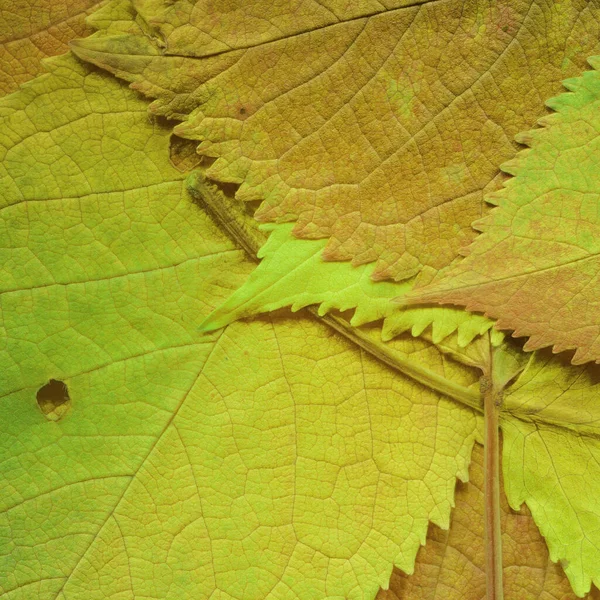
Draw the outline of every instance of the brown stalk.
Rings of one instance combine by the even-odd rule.
[[[482,376],[480,383],[480,387],[483,398],[484,410],[484,510],[485,528],[486,596],[486,600],[503,600],[501,519],[500,502],[500,462],[499,458],[500,448],[498,415],[501,401],[501,393],[495,388],[491,374]]]

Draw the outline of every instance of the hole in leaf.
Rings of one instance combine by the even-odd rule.
[[[52,378],[48,383],[40,388],[36,395],[37,402],[40,409],[47,419],[54,421],[60,420],[66,413],[71,405],[71,401],[67,386],[64,382]]]
[[[197,168],[203,161],[203,157],[196,153],[198,142],[181,138],[173,134],[170,139],[170,159],[173,166],[181,172],[186,172]]]

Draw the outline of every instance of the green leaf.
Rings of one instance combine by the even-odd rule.
[[[499,205],[489,216],[476,225],[483,232],[466,251],[467,257],[430,284],[414,292],[411,302],[435,302],[460,304],[498,319],[498,328],[514,330],[514,336],[529,336],[525,349],[533,349],[552,345],[555,352],[576,348],[573,364],[600,360],[600,281],[599,276],[600,232],[598,159],[600,148],[598,139],[600,99],[600,72],[593,70],[563,83],[571,92],[549,100],[546,104],[556,112],[537,121],[542,126],[516,138],[532,147],[501,167],[516,177],[507,181],[505,189],[491,197],[490,201]],[[593,66],[600,66],[600,57],[589,59]]]
[[[65,57],[50,64],[52,72],[0,102],[2,173],[0,380],[2,384],[0,460],[3,493],[0,510],[0,590],[7,599],[174,598],[370,599],[387,584],[394,564],[410,573],[430,522],[448,528],[457,477],[465,481],[472,443],[480,437],[478,373],[453,358],[482,369],[504,393],[506,487],[513,507],[527,501],[557,560],[561,560],[578,595],[599,579],[596,471],[596,370],[566,365],[548,354],[525,355],[508,343],[493,347],[489,333],[474,340],[460,358],[452,339],[446,355],[426,340],[402,336],[382,345],[377,327],[353,329],[341,317],[328,315],[319,322],[300,316],[271,315],[203,336],[199,325],[245,281],[252,269],[243,254],[187,196],[182,174],[168,162],[170,123],[146,117],[144,101],[98,72]],[[198,104],[197,76],[208,67],[215,74],[253,52],[251,48],[205,57],[165,56],[165,45],[147,36],[157,32],[176,47],[178,24],[156,19],[175,15],[184,26],[193,22],[187,2],[165,11],[162,2],[142,1],[136,17],[127,2],[111,3],[95,20],[108,30],[78,51],[91,54],[115,45],[114,31],[138,33],[121,36],[111,60],[161,84],[178,88],[171,100],[181,109]],[[584,20],[574,21],[578,6],[563,6],[559,15],[535,3],[518,13],[521,30],[494,34],[508,44],[494,61],[510,66],[525,42],[581,41]],[[480,49],[494,11],[477,2],[454,14],[457,4],[430,2],[430,8],[387,10],[372,19],[380,25],[393,17],[416,19],[405,27],[421,40],[430,35],[423,13],[469,25],[474,5],[483,17],[470,49]],[[372,268],[332,272],[333,291],[315,278],[309,291],[315,301],[354,304],[372,316],[376,285],[347,275]],[[311,264],[310,241],[295,241],[287,231],[275,253],[287,266]],[[323,39],[363,21],[342,11],[339,25],[318,24],[313,37]],[[309,258],[298,265],[285,249],[299,243]],[[280,289],[272,302],[291,301]],[[257,49],[278,40],[260,38]],[[547,22],[558,24],[548,36]]]
[[[471,447],[480,436],[477,413],[394,371],[321,324],[302,318],[276,318],[234,325],[215,335],[200,336],[197,325],[243,281],[251,266],[186,194],[181,174],[168,163],[169,127],[147,119],[145,103],[116,82],[67,58],[51,62],[52,72],[0,102],[3,165],[1,386],[2,390],[0,459],[3,494],[0,521],[0,589],[6,599],[195,598],[372,598],[380,586],[386,587],[394,564],[409,573],[430,521],[447,528],[457,476],[465,480]],[[476,373],[444,356],[433,345],[409,337],[395,341],[397,352],[466,390],[477,382]],[[50,379],[65,382],[68,401],[52,412],[35,397]]]
[[[527,367],[505,396],[502,429],[504,438],[503,461],[506,493],[511,506],[517,510],[524,501],[528,504],[537,525],[547,541],[551,559],[561,563],[577,595],[582,596],[590,590],[590,583],[600,585],[600,412],[598,379],[600,372],[596,365],[573,366],[563,357],[554,357],[548,350],[534,353]]]
[[[458,330],[457,347],[463,348],[492,327],[493,321],[455,309],[442,307],[410,309],[391,302],[393,298],[407,293],[412,287],[411,283],[374,282],[371,277],[373,265],[352,266],[345,262],[323,262],[320,256],[326,242],[322,240],[299,240],[293,236],[291,224],[256,226],[237,203],[206,182],[200,174],[194,174],[188,181],[193,193],[214,212],[219,214],[219,221],[241,245],[262,260],[241,288],[237,290],[202,323],[201,330],[206,332],[216,330],[236,320],[290,306],[293,312],[310,305],[319,304],[318,314],[322,316],[334,309],[341,311],[355,309],[350,325],[357,326],[383,319],[382,339],[386,341],[409,330],[416,336],[420,335],[431,325],[431,338],[437,344]],[[501,343],[502,334],[493,330],[495,344]]]
[[[484,449],[476,443],[472,456],[469,471],[469,482],[457,485],[456,506],[453,510],[450,529],[446,531],[433,526],[429,530],[427,543],[418,553],[414,574],[409,576],[397,570],[392,574],[389,590],[379,594],[376,600],[423,600],[424,596],[429,598],[449,600],[472,600],[486,598],[486,575],[484,517],[485,511],[485,480],[483,459]],[[547,547],[527,508],[523,506],[519,512],[512,511],[502,493],[501,498],[504,596],[508,599],[551,599],[574,600],[575,596],[560,564],[555,564],[549,559]],[[599,593],[595,590],[586,598],[597,600]]]

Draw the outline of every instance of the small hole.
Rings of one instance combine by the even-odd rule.
[[[65,415],[70,406],[71,402],[67,386],[64,382],[57,380],[51,379],[48,383],[39,389],[36,395],[37,402],[40,409],[48,420],[57,421]]]
[[[246,108],[242,107],[239,109],[239,113],[242,115],[246,114]]]

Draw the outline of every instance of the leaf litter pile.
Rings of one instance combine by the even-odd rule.
[[[0,103],[0,300],[1,304],[0,597],[8,599],[373,600],[437,599],[544,600],[599,597],[600,559],[600,71],[600,0],[358,0],[249,0],[112,0],[63,7],[37,0],[0,10],[3,93]],[[39,57],[62,52],[71,38],[71,53],[39,62]]]

